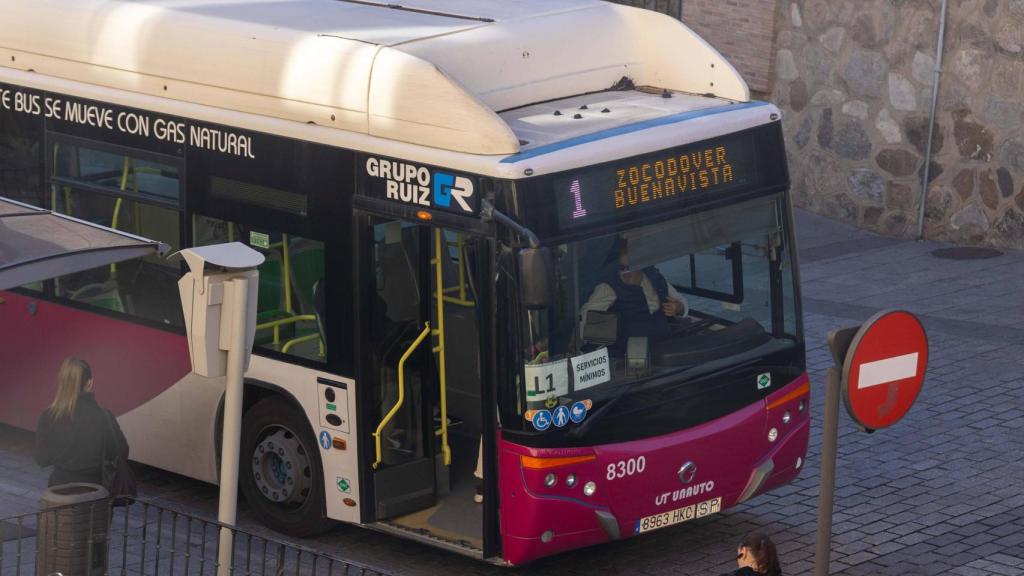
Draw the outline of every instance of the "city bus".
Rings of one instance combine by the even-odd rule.
[[[742,78],[722,56],[678,20],[645,10],[593,0],[342,0],[0,1],[0,195],[168,244],[174,249],[239,241],[261,252],[254,351],[245,379],[240,490],[254,515],[276,531],[303,537],[349,522],[496,563],[516,565],[571,549],[624,539],[714,514],[790,481],[800,473],[808,443],[809,401],[792,212],[780,110],[752,98]],[[177,283],[185,269],[180,259],[151,256],[0,292],[0,422],[31,430],[52,397],[61,358],[77,356],[92,364],[98,401],[118,416],[135,461],[215,484],[218,478],[224,381],[192,375]]]

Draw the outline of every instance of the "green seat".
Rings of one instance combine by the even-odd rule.
[[[89,284],[81,288],[70,294],[70,298],[75,301],[83,302],[93,306],[122,313],[126,313],[126,308],[118,288],[116,282],[104,282],[106,283]]]
[[[288,316],[284,304],[282,279],[282,272],[283,264],[277,252],[273,251],[266,255],[266,259],[259,269],[258,303],[257,308],[257,325]],[[254,345],[268,345],[273,343],[273,329],[257,330],[255,337]],[[282,338],[288,337],[292,332],[292,326],[281,326]]]
[[[293,295],[299,302],[295,313],[306,314],[315,314],[314,289],[318,281],[322,280],[325,274],[324,257],[324,250],[319,244],[300,240],[292,243],[290,255],[290,267]]]

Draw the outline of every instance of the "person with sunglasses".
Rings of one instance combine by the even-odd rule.
[[[752,532],[742,539],[737,549],[737,559],[738,569],[724,576],[781,576],[782,572],[775,545],[767,535],[759,532]]]

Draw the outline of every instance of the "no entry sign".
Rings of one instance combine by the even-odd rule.
[[[928,361],[928,341],[923,327],[917,317],[907,311],[885,311],[876,315],[863,324],[854,337],[845,356],[841,382],[843,399],[851,417],[864,428],[872,430],[888,427],[900,420],[910,408],[921,390]]]

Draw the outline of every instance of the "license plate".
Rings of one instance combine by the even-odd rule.
[[[634,533],[639,534],[692,520],[716,513],[721,510],[721,497],[719,497],[665,512],[645,517],[636,522]]]

